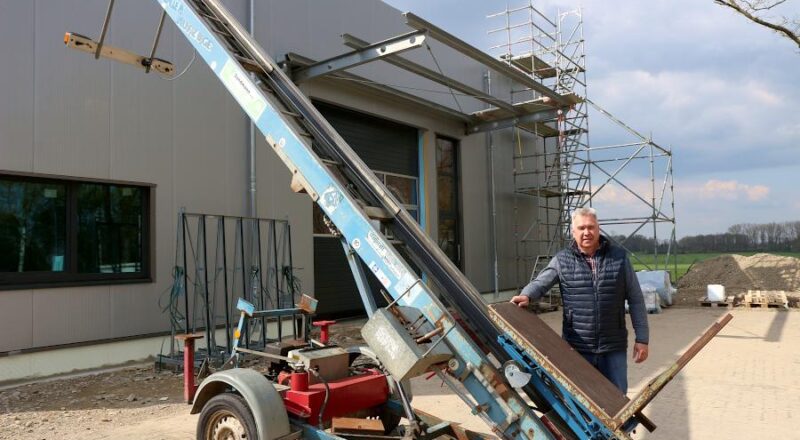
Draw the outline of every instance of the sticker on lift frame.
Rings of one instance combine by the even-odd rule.
[[[352,248],[356,250],[360,249],[361,245],[361,243],[360,239],[357,238],[352,240],[352,245],[351,243]]]
[[[343,198],[342,194],[338,190],[332,186],[329,186],[322,194],[319,200],[321,206],[328,214],[332,214],[336,210],[340,204]]]
[[[370,262],[369,267],[376,276],[380,282],[384,285],[384,287],[388,289],[392,283],[380,267],[374,262]]]
[[[393,274],[400,280],[406,271],[399,259],[391,252],[385,242],[381,241],[377,233],[373,231],[369,231],[367,235],[367,241],[369,244],[381,258],[384,263]]]
[[[231,60],[229,58],[218,75],[230,92],[239,103],[244,111],[248,114],[253,121],[257,121],[264,112],[267,106],[267,103],[254,86],[248,75]]]

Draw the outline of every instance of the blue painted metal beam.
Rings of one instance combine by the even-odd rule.
[[[262,82],[271,85],[279,95],[305,109],[313,108],[306,98],[252,39],[218,0],[157,0],[177,26],[266,138],[267,142],[317,203],[389,293],[399,304],[418,308],[430,322],[439,324],[444,331],[447,344],[457,356],[450,372],[461,381],[471,396],[463,399],[477,413],[484,417],[497,435],[511,439],[551,439],[552,435],[517,393],[504,384],[504,379],[456,322],[429,288],[420,280],[385,237],[371,223],[360,206],[342,181],[338,180],[312,149],[309,141],[300,135],[300,124],[291,116],[291,112],[281,111],[282,104],[266,94],[245,70],[237,57],[228,49],[229,45],[237,46],[239,51],[247,54],[261,67],[262,73],[257,75]],[[379,197],[384,208],[399,220],[404,238],[418,242],[429,240],[382,184],[315,110],[304,116],[308,122],[331,136],[348,162],[349,171],[357,175],[360,183],[367,184],[375,197]],[[226,23],[225,28],[212,31],[196,10],[199,6],[216,15],[216,19]],[[477,313],[469,318],[481,320],[493,329],[482,302],[471,306]],[[475,291],[460,275],[453,273],[454,283],[466,292]],[[434,256],[427,254],[432,264],[439,264]],[[225,31],[231,32],[229,37],[222,35]],[[475,301],[465,296],[464,301]]]

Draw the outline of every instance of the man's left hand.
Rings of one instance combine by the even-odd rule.
[[[633,356],[632,356],[636,363],[640,363],[645,361],[648,357],[649,352],[649,348],[647,344],[639,343],[635,343],[633,349]]]

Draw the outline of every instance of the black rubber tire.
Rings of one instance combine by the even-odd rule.
[[[258,437],[256,424],[253,416],[244,399],[240,395],[228,392],[213,396],[204,406],[201,412],[198,420],[196,436],[197,440],[214,440],[213,433],[214,429],[213,426],[219,424],[230,424],[234,421],[225,422],[225,417],[233,417],[244,430],[236,438],[257,440]]]

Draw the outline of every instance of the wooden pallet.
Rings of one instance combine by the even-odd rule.
[[[742,303],[746,308],[788,308],[788,300],[785,291],[771,291],[749,290],[744,296]]]
[[[720,307],[729,308],[734,306],[733,302],[725,301],[710,301],[705,298],[699,301],[699,304],[704,307]]]

